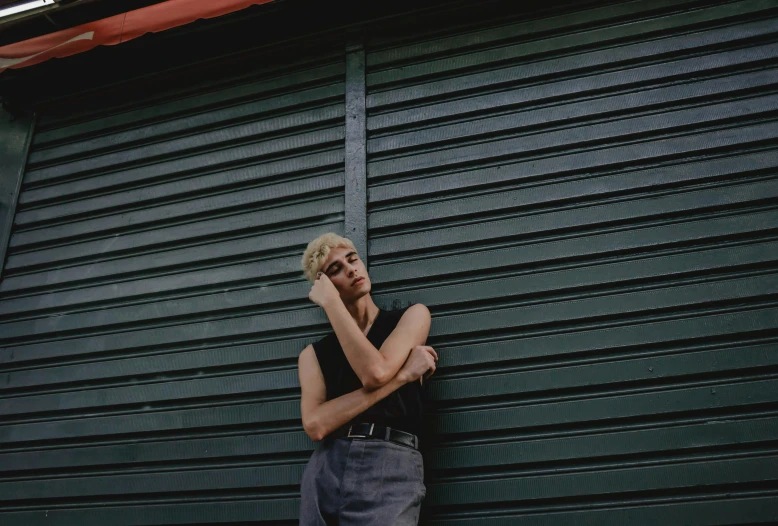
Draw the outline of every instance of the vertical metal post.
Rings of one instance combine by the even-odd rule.
[[[365,75],[365,54],[363,41],[360,35],[349,38],[346,48],[346,94],[345,155],[345,236],[352,240],[366,266],[369,264],[367,249],[366,180],[366,136]]]
[[[0,107],[0,281],[2,279],[6,258],[7,248],[9,244],[15,215],[16,207],[24,173],[35,120],[34,116],[22,112],[12,115]]]

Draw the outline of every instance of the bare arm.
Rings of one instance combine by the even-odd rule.
[[[326,305],[325,311],[349,363],[366,389],[371,390],[376,389],[388,383],[396,374],[407,358],[412,348],[425,343],[430,330],[431,316],[427,307],[420,303],[410,306],[403,314],[398,324],[378,350],[374,346],[362,332],[342,302],[338,300]]]
[[[388,382],[379,388],[371,390],[362,388],[328,401],[326,399],[326,385],[312,345],[308,345],[301,353],[298,360],[298,372],[301,389],[301,410],[303,427],[310,438],[315,441],[321,440],[333,431],[363,412],[387,396],[406,383],[405,375],[396,375]]]

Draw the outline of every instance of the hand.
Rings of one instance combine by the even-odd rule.
[[[413,348],[410,353],[404,364],[398,372],[398,378],[405,383],[410,383],[419,380],[423,385],[423,380],[428,378],[435,372],[438,358],[436,351],[431,346],[419,345]]]
[[[319,272],[317,275],[317,279],[312,286],[311,290],[308,295],[309,299],[318,305],[323,308],[333,301],[340,298],[339,292],[326,274]]]

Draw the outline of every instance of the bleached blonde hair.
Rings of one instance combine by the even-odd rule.
[[[311,241],[307,246],[301,260],[302,269],[305,277],[311,283],[315,282],[317,273],[320,269],[322,263],[326,259],[333,248],[341,247],[356,249],[352,241],[333,232],[328,232]]]

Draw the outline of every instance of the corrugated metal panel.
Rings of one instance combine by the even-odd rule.
[[[34,116],[19,111],[15,113],[6,111],[5,107],[0,106],[0,281],[2,278],[3,264],[13,224],[17,203],[34,126]]]
[[[300,474],[314,446],[300,427],[297,357],[304,346],[331,330],[323,313],[306,298],[311,286],[302,279],[298,261],[307,241],[326,231],[344,232],[344,62],[342,48],[331,55],[261,73],[250,62],[242,66],[253,74],[169,91],[161,84],[151,96],[133,100],[133,86],[119,87],[114,105],[96,109],[85,103],[42,117],[31,148],[0,293],[0,523],[30,526],[41,524],[122,525],[257,521],[296,523]]]
[[[375,39],[367,54],[369,253],[372,279],[392,298],[426,303],[435,315],[429,342],[441,355],[437,379],[430,387],[434,402],[430,419],[433,446],[427,453],[427,524],[530,525],[629,524],[746,524],[778,521],[778,309],[778,207],[778,122],[778,3],[771,1],[710,2],[664,0],[627,2],[529,18],[500,16],[493,2],[470,13],[471,24],[451,31],[446,18],[413,21],[416,27],[430,28],[414,37]]]

